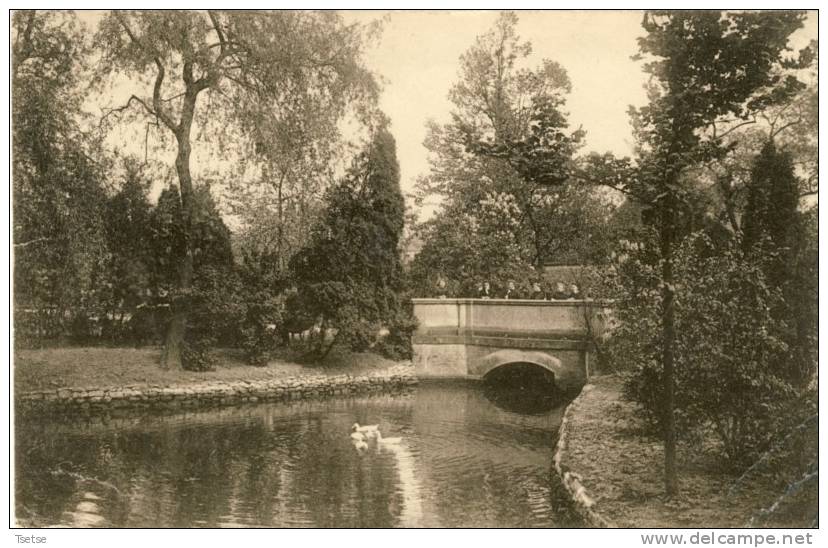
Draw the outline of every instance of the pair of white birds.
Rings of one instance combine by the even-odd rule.
[[[363,450],[368,449],[368,440],[376,440],[377,445],[395,445],[400,443],[403,438],[397,437],[387,438],[383,438],[379,429],[378,425],[368,425],[362,426],[355,422],[351,428],[351,432],[350,436],[354,445],[357,450]]]

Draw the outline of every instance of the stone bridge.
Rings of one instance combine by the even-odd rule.
[[[496,369],[515,364],[533,364],[553,374],[557,385],[565,390],[585,383],[589,375],[594,344],[604,333],[608,309],[605,304],[592,301],[575,300],[559,301],[480,299],[414,299],[414,312],[419,322],[419,327],[413,338],[414,360],[417,375],[422,378],[461,378],[482,379]]]

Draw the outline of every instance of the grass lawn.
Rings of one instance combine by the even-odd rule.
[[[215,350],[217,361],[215,371],[197,372],[174,370],[162,370],[158,365],[161,352],[161,347],[132,348],[128,347],[60,347],[52,348],[14,351],[14,386],[17,393],[60,388],[105,387],[136,385],[159,385],[163,386],[208,381],[254,380],[325,374],[359,374],[392,366],[396,363],[374,354],[352,354],[334,350],[322,364],[310,366],[296,363],[294,354],[286,350],[263,367],[246,365],[239,351],[224,349]]]

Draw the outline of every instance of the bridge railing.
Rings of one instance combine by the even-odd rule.
[[[509,299],[426,298],[413,300],[415,317],[419,320],[418,335],[430,335],[510,336],[550,338],[550,337],[579,339],[601,337],[606,330],[609,317],[609,303],[590,300],[566,300],[556,301]]]

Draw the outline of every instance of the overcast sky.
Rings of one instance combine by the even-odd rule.
[[[626,110],[629,104],[642,105],[646,100],[640,66],[629,59],[636,51],[636,38],[640,33],[641,14],[637,12],[520,12],[518,31],[522,39],[530,41],[534,47],[528,63],[535,67],[545,58],[558,62],[568,71],[573,87],[567,106],[573,126],[582,125],[587,131],[587,145],[590,149],[627,154],[631,151],[630,134]],[[386,80],[381,108],[391,117],[404,179],[411,179],[427,169],[426,152],[423,146],[426,119],[446,121],[451,108],[447,92],[458,79],[459,58],[474,42],[476,37],[490,29],[498,17],[498,12],[467,11],[463,12],[398,12],[390,14],[380,43],[368,53],[368,64]],[[377,14],[362,14],[373,18]]]
[[[567,103],[571,125],[581,125],[587,131],[585,151],[612,152],[621,155],[632,154],[632,142],[627,110],[629,105],[641,106],[647,101],[644,89],[645,77],[639,64],[630,59],[637,51],[636,38],[644,33],[641,28],[642,13],[634,11],[520,11],[518,34],[534,46],[529,65],[536,66],[544,57],[558,62],[566,69],[572,82],[572,90]],[[494,11],[433,12],[392,12],[388,14],[381,41],[368,53],[368,64],[387,81],[380,105],[392,120],[392,131],[397,141],[403,189],[409,191],[418,175],[427,171],[427,153],[422,145],[425,135],[425,122],[430,118],[445,122],[451,109],[447,96],[451,85],[457,81],[460,55],[472,45],[476,37],[490,29],[499,15]],[[816,17],[812,15],[804,28],[795,35],[796,47],[803,47],[812,38],[816,38]],[[376,12],[348,12],[346,18],[377,18],[383,15]]]

